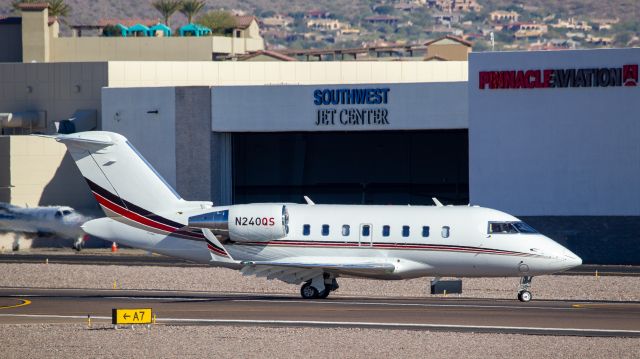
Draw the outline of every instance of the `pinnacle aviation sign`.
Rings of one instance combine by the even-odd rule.
[[[492,90],[497,89],[523,89],[546,88],[576,88],[599,87],[633,87],[637,86],[638,80],[638,64],[629,64],[619,67],[588,68],[568,69],[540,69],[518,70],[494,71],[479,71],[479,89],[482,90],[488,89]]]
[[[372,126],[389,125],[389,113],[387,108],[385,108],[388,103],[390,95],[390,88],[372,88],[316,89],[313,92],[313,104],[319,107],[316,109],[315,126],[338,126],[351,127],[355,126],[364,127]]]

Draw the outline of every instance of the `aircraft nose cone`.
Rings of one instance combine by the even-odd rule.
[[[582,260],[580,257],[568,250],[563,251],[563,266],[567,269],[573,268],[578,266],[582,264]]]
[[[571,259],[570,257],[568,260],[568,265],[572,266],[571,267],[571,268],[579,266],[583,263],[581,258],[576,255],[572,253]]]

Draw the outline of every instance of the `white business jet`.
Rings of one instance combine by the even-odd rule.
[[[82,223],[92,219],[79,213],[72,208],[67,206],[44,206],[28,208],[24,208],[6,203],[0,202],[0,232],[11,232],[16,234],[13,245],[13,250],[18,251],[20,246],[18,233],[23,233],[31,235],[55,237],[67,239],[74,239],[73,248],[79,251],[83,248],[85,235],[81,228]]]
[[[342,276],[395,280],[428,276],[483,277],[521,277],[518,298],[525,302],[531,300],[530,284],[533,276],[563,271],[582,264],[579,257],[511,215],[495,210],[473,206],[444,206],[434,198],[435,206],[346,205],[316,205],[306,197],[307,204],[270,203],[212,206],[211,202],[185,201],[177,194],[122,135],[106,132],[85,132],[56,136],[57,140],[65,144],[107,217],[89,221],[82,227],[88,234],[134,247],[192,261],[241,270],[246,275],[254,275],[301,285],[302,298],[325,298],[338,287],[336,279]]]

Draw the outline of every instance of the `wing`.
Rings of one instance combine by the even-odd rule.
[[[39,231],[34,224],[27,219],[21,214],[17,214],[10,210],[0,209],[0,231],[7,232],[18,232],[35,233]]]
[[[244,275],[254,275],[258,277],[265,277],[268,279],[278,279],[291,284],[299,284],[319,275],[325,272],[329,272],[337,274],[365,276],[372,276],[390,273],[394,271],[395,267],[393,264],[385,262],[368,262],[360,260],[346,261],[342,258],[339,262],[328,260],[324,262],[311,261],[300,258],[296,260],[278,261],[245,261],[240,263],[244,266],[241,271]]]

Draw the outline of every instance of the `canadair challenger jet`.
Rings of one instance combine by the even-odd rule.
[[[397,280],[428,276],[481,277],[521,277],[518,298],[522,301],[531,301],[530,284],[533,276],[567,270],[583,263],[579,257],[511,215],[495,210],[473,206],[443,206],[435,199],[436,206],[346,205],[316,205],[307,198],[307,204],[269,203],[213,206],[211,202],[184,201],[122,135],[98,131],[56,136],[56,140],[65,144],[107,217],[88,221],[82,228],[89,234],[133,247],[197,262],[237,269],[246,275],[254,275],[301,285],[302,298],[325,298],[338,287],[336,278],[344,276],[389,280]]]

